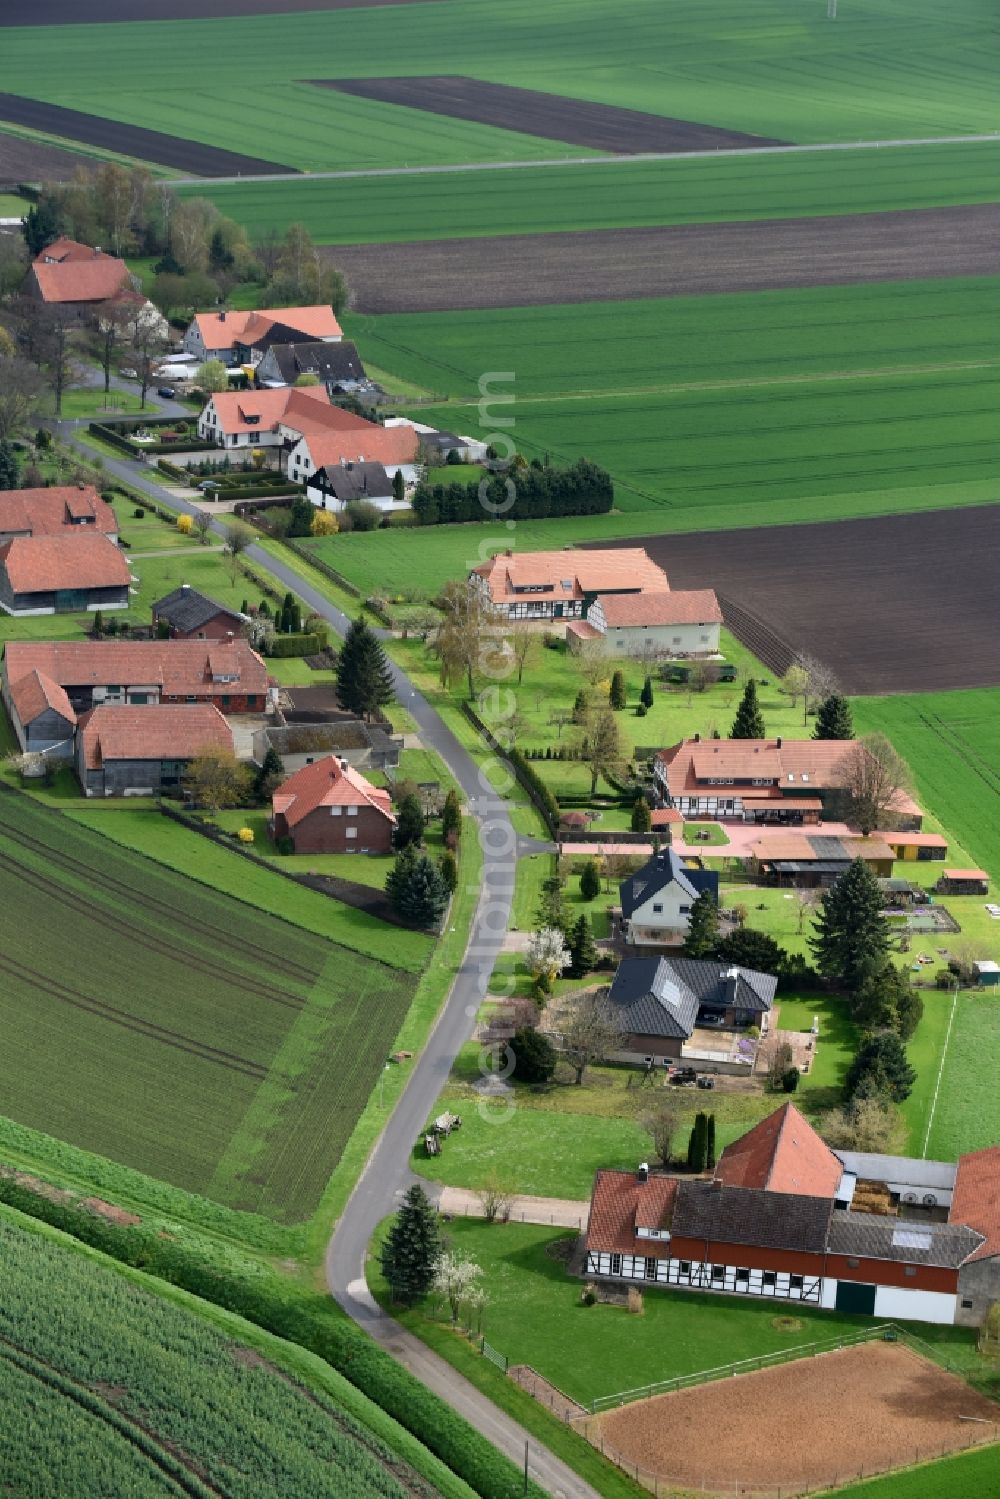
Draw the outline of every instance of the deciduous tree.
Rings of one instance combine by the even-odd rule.
[[[562,931],[555,927],[543,926],[531,934],[525,956],[528,970],[534,980],[543,976],[550,984],[571,963],[572,957]]]
[[[248,766],[240,762],[232,752],[221,748],[212,748],[205,751],[190,762],[184,781],[184,788],[197,805],[214,812],[224,807],[237,807],[245,805],[253,790],[253,774]]]
[[[655,1158],[663,1167],[670,1167],[672,1144],[679,1128],[680,1116],[676,1105],[672,1101],[664,1100],[644,1115],[642,1122],[643,1127],[650,1137]]]
[[[604,776],[607,781],[621,770],[622,756],[618,725],[612,711],[604,710],[595,714],[589,721],[585,745],[582,749],[582,759],[589,769],[591,778],[590,793],[594,795],[599,777]]]
[[[607,988],[577,995],[560,1027],[563,1054],[573,1069],[575,1085],[582,1085],[587,1067],[607,1059],[622,1047],[625,1034],[618,1012],[609,1001]]]
[[[488,633],[493,626],[491,615],[478,589],[472,587],[464,580],[456,580],[446,585],[439,598],[443,618],[435,639],[435,649],[441,664],[442,678],[446,685],[461,675],[465,675],[470,700],[475,698],[475,676],[485,651]]]
[[[226,391],[230,388],[226,368],[221,360],[212,358],[202,363],[197,372],[196,380],[198,387],[207,394]]]
[[[470,1299],[483,1275],[482,1268],[471,1260],[449,1251],[445,1251],[440,1254],[435,1266],[432,1288],[449,1306],[453,1325],[457,1323],[462,1308]]]
[[[224,553],[229,557],[232,580],[235,584],[240,558],[247,549],[253,544],[254,534],[250,527],[243,522],[233,521],[225,527],[223,546]]]
[[[854,742],[834,768],[835,779],[846,798],[848,819],[857,825],[864,836],[885,825],[897,809],[901,794],[909,789],[911,778],[907,764],[884,735],[872,734]]]
[[[906,1124],[897,1106],[888,1099],[875,1097],[858,1097],[844,1107],[830,1111],[825,1117],[821,1126],[822,1135],[833,1148],[869,1153],[898,1154],[905,1148],[907,1132]]]
[[[27,429],[36,417],[42,404],[46,387],[45,377],[35,364],[24,358],[0,356],[0,439],[9,441]]]

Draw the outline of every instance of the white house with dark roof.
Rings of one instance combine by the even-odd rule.
[[[683,941],[689,926],[691,908],[699,893],[707,889],[718,899],[718,872],[688,867],[670,846],[658,851],[643,867],[620,884],[621,933],[629,947],[677,945]]]

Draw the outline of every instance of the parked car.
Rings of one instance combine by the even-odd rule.
[[[210,494],[214,495],[222,488],[218,481],[208,479],[203,481],[197,486],[199,491],[207,495]]]
[[[694,1085],[697,1081],[697,1075],[696,1070],[692,1067],[678,1067],[673,1070],[670,1075],[670,1082],[676,1085]]]
[[[131,379],[139,379],[138,371],[136,369],[129,367],[125,367],[120,370],[120,374],[122,378]]]
[[[697,1087],[701,1089],[705,1089],[709,1090],[715,1088],[715,1081],[713,1077],[709,1075],[700,1075],[697,1079]]]
[[[165,399],[172,399],[176,398],[176,389],[172,386],[162,386],[157,389],[158,396]]]

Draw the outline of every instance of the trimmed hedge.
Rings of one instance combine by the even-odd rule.
[[[345,577],[319,557],[307,546],[305,546],[293,539],[286,538],[283,544],[336,585],[358,599],[362,597],[361,591]]]
[[[353,1325],[330,1322],[328,1300],[320,1295],[294,1302],[271,1285],[245,1279],[230,1268],[209,1266],[178,1242],[142,1225],[121,1227],[85,1209],[46,1197],[6,1175],[0,1175],[0,1201],[66,1232],[131,1267],[138,1268],[238,1314],[321,1357],[403,1426],[485,1499],[515,1499],[524,1493],[522,1472],[484,1438]],[[544,1492],[532,1482],[527,1491],[531,1499],[544,1499]]]
[[[187,480],[187,471],[178,465],[172,463],[166,459],[160,458],[157,462],[157,469],[165,474],[169,477],[181,480]]]
[[[272,658],[305,657],[318,654],[324,647],[325,643],[318,634],[310,633],[276,634],[265,643],[264,654]]]
[[[174,451],[206,451],[215,449],[214,443],[201,440],[196,436],[190,439],[183,437],[174,442],[136,443],[127,436],[127,432],[136,430],[136,424],[126,428],[113,427],[107,424],[93,421],[88,424],[89,432],[108,444],[131,457],[141,457],[149,454],[157,455]],[[137,425],[148,427],[165,424],[152,420]]]
[[[551,790],[517,747],[506,748],[499,742],[491,729],[468,702],[462,702],[462,711],[495,752],[507,761],[520,785],[545,821],[552,836],[556,836],[560,820],[560,806]]]
[[[508,521],[606,513],[613,509],[614,495],[612,480],[607,472],[585,459],[567,468],[536,469],[529,467],[497,472],[494,476],[466,484],[431,484],[425,480],[417,486],[412,499],[412,509],[421,525],[479,521],[499,517]]]

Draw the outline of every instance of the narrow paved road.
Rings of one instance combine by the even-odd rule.
[[[493,792],[476,763],[403,671],[391,664],[398,699],[416,721],[424,743],[439,754],[459,784],[478,827],[484,858],[479,898],[468,947],[432,1033],[338,1223],[325,1255],[327,1288],[349,1316],[429,1388],[446,1401],[517,1464],[521,1464],[528,1445],[530,1474],[554,1499],[598,1499],[597,1492],[420,1341],[379,1309],[368,1289],[365,1271],[366,1250],[377,1224],[391,1212],[411,1179],[408,1157],[461,1047],[470,1037],[508,926],[517,857],[536,848],[535,840],[519,842],[504,800]],[[292,590],[342,636],[351,620],[292,568],[255,544],[244,555],[248,561]],[[196,514],[197,507],[150,479],[144,466],[130,460],[104,457],[105,470],[175,510]],[[94,452],[78,442],[76,430],[83,423],[56,423],[59,437],[92,460]],[[216,519],[212,528],[221,535],[224,524]]]
[[[301,183],[306,181],[452,174],[475,171],[497,171],[605,164],[622,165],[638,162],[684,160],[707,158],[797,154],[837,151],[892,149],[938,145],[994,143],[1000,141],[1000,133],[969,135],[853,141],[749,147],[732,147],[680,152],[654,152],[610,155],[566,156],[528,160],[515,159],[499,161],[349,169],[306,172],[240,175],[235,177],[191,178],[170,178],[170,187],[204,187],[287,181]]]

